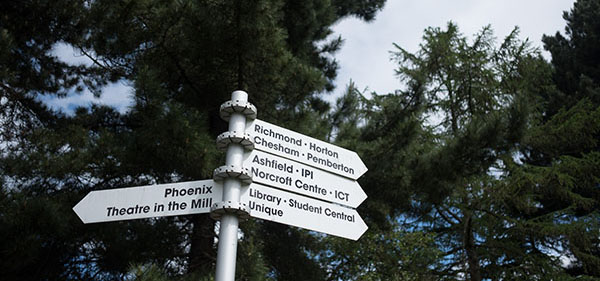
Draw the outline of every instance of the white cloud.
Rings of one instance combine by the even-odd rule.
[[[80,94],[73,93],[64,98],[60,98],[52,96],[45,96],[39,98],[53,109],[62,111],[71,114],[75,108],[82,106],[90,106],[93,104],[100,104],[114,107],[119,111],[123,113],[132,105],[132,95],[133,89],[128,81],[123,80],[109,84],[102,89],[102,95],[96,99],[90,91],[85,90]],[[58,43],[53,46],[51,53],[70,65],[85,65],[89,66],[93,65],[93,61],[84,55],[80,51],[68,44],[64,43]]]
[[[133,89],[127,81],[118,81],[118,82],[110,84],[103,88],[102,95],[98,98],[94,97],[90,91],[86,90],[80,94],[73,93],[68,96],[63,98],[53,97],[42,97],[41,99],[46,104],[53,109],[62,111],[69,114],[73,113],[74,109],[81,106],[90,106],[93,104],[100,104],[110,106],[115,108],[122,113],[126,112],[133,102],[132,97]]]
[[[65,43],[58,43],[53,46],[51,53],[59,58],[63,61],[71,65],[84,65],[91,66],[93,63],[93,61],[81,53],[81,51],[77,50],[70,45]]]
[[[529,38],[535,47],[542,47],[541,39],[543,34],[552,35],[558,31],[564,31],[565,22],[562,18],[563,11],[571,9],[575,0],[490,0],[484,1],[462,0],[427,0],[411,1],[389,0],[373,22],[369,23],[353,18],[345,19],[334,26],[335,36],[342,35],[345,41],[341,50],[335,56],[341,66],[335,83],[337,87],[334,94],[325,98],[332,101],[343,93],[351,78],[360,89],[366,88],[379,94],[386,94],[402,87],[394,75],[395,64],[390,61],[390,51],[394,51],[393,42],[412,52],[417,50],[424,31],[428,26],[443,27],[451,20],[456,23],[463,34],[470,36],[478,32],[483,26],[491,24],[496,36],[501,39],[510,33],[515,26],[519,26],[521,30],[521,39]],[[100,99],[96,99],[89,93],[74,95],[64,99],[52,99],[47,102],[55,108],[71,109],[75,106],[91,104],[93,102],[116,106],[122,112],[131,104],[131,94],[132,88],[122,83],[117,83],[107,87]],[[66,44],[57,44],[53,52],[67,63],[91,65],[91,61],[77,50]]]
[[[390,61],[389,51],[394,50],[393,42],[412,52],[417,50],[425,29],[430,26],[444,28],[449,20],[456,23],[463,34],[470,36],[478,32],[483,26],[491,24],[497,38],[501,39],[510,33],[515,26],[519,26],[521,31],[521,39],[529,38],[533,45],[542,48],[541,38],[543,34],[551,35],[564,30],[565,23],[562,17],[563,11],[571,9],[575,0],[496,0],[480,1],[458,0],[451,1],[435,0],[404,1],[389,0],[383,10],[377,16],[374,22],[366,23],[354,18],[348,18],[338,23],[334,28],[335,36],[341,35],[345,42],[340,52],[335,55],[340,64],[335,93],[327,100],[333,100],[343,92],[351,78],[361,90],[366,87],[379,94],[386,94],[400,88],[401,84],[394,76],[395,64]]]

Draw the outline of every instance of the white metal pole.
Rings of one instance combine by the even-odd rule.
[[[215,281],[234,281],[235,275],[238,234],[238,219],[237,215],[230,213],[226,213],[221,217],[218,246]],[[234,178],[225,178],[223,188],[223,201],[239,202],[242,182],[238,179]],[[244,148],[239,144],[230,143],[227,149],[226,156],[226,166],[232,166],[241,167],[243,162]],[[246,116],[241,113],[232,113],[229,122],[229,132],[244,132],[246,124]],[[232,101],[247,102],[248,96],[246,92],[240,91],[236,91],[232,93]]]

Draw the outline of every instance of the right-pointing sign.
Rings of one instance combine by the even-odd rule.
[[[252,217],[258,218],[303,228],[311,230],[354,240],[357,240],[368,228],[356,210],[291,193],[264,186],[253,182],[244,192],[242,196],[242,201],[247,203]]]
[[[315,198],[345,205],[352,207],[357,207],[368,197],[356,181],[343,177],[306,165],[254,149],[251,153],[247,153],[243,166],[249,168],[253,177],[253,181],[267,185],[298,193]]]
[[[340,175],[353,179],[357,179],[368,170],[359,157],[355,152],[316,139],[257,119],[252,122],[248,123],[246,131],[251,134],[256,149],[274,154],[334,173]]]

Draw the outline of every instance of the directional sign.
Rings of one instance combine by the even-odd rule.
[[[222,185],[211,180],[189,182],[92,191],[79,202],[73,209],[84,223],[92,223],[190,214],[209,213],[211,204],[221,201],[222,197]],[[253,182],[249,187],[245,187],[240,201],[247,204],[251,216],[346,238],[357,240],[368,228],[357,212],[353,209],[265,186]]]
[[[252,122],[249,122],[245,132],[251,134],[256,149],[274,154],[334,173],[340,175],[348,177],[352,179],[356,179],[366,172],[367,168],[355,152],[304,135],[257,119]]]
[[[222,188],[220,184],[216,184],[212,179],[177,183],[102,190],[89,192],[73,209],[84,223],[91,223],[168,216],[204,213],[209,213],[211,204],[222,200]]]
[[[246,154],[244,162],[244,167],[249,168],[253,177],[253,181],[308,196],[353,207],[357,207],[365,200],[367,196],[356,181],[343,177],[306,165],[257,150],[251,152]]]
[[[245,190],[242,196],[242,202],[246,202],[250,210],[250,216],[276,222],[325,233],[354,240],[357,240],[368,228],[356,210],[314,199],[279,190],[255,183],[252,183],[249,188]]]

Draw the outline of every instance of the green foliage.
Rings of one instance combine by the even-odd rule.
[[[132,276],[128,264],[145,265],[136,271],[139,279],[187,278],[183,275],[211,278],[215,258],[215,222],[206,215],[109,223],[98,225],[81,225],[70,208],[91,190],[210,178],[213,169],[221,163],[223,154],[215,149],[214,138],[228,127],[218,116],[219,106],[233,90],[241,89],[250,93],[251,101],[259,108],[261,119],[290,126],[319,138],[326,138],[329,132],[326,113],[330,106],[319,97],[331,89],[338,65],[330,56],[341,47],[341,37],[327,42],[331,25],[343,17],[353,15],[371,20],[384,1],[316,1],[299,4],[293,1],[164,1],[155,0],[105,1],[65,1],[10,2],[0,4],[0,122],[2,202],[0,217],[4,224],[0,231],[3,280],[39,279],[84,280],[120,280]],[[310,234],[259,224],[243,226],[244,238],[240,243],[239,280],[262,280],[276,276],[281,279],[322,279],[323,270],[309,253],[320,247]],[[75,109],[72,114],[54,112],[43,105],[43,95],[68,96],[89,90],[98,95],[103,85],[119,80],[132,86],[133,105],[124,114],[104,106],[87,106]],[[73,47],[93,62],[92,66],[67,64],[51,54],[58,43]],[[299,236],[306,237],[295,251],[279,252],[282,242],[259,237],[264,233],[294,241]],[[44,216],[37,216],[28,209],[41,211]],[[49,227],[45,222],[61,222]],[[13,260],[3,254],[15,255]]]
[[[350,241],[337,238],[327,238],[327,250],[320,255],[319,260],[325,265],[330,267],[328,280],[360,280],[364,281],[379,280],[437,280],[437,277],[430,271],[438,265],[441,252],[436,247],[433,234],[429,234],[421,232],[407,232],[399,228],[393,228],[388,230],[372,228],[357,241]],[[392,224],[397,226],[396,222]]]
[[[155,264],[150,264],[148,265],[139,265],[130,267],[128,276],[127,280],[136,281],[167,281],[171,280],[182,281],[214,281],[214,278],[210,276],[198,276],[198,274],[191,274],[184,276],[176,278],[171,277],[167,274],[159,267]]]
[[[599,193],[598,189],[600,160],[597,143],[599,130],[599,118],[600,107],[591,104],[589,100],[585,99],[569,109],[560,111],[547,122],[532,128],[524,143],[528,148],[523,157],[524,165],[511,165],[511,175],[509,182],[511,199],[506,201],[510,211],[528,228],[537,230],[528,234],[539,243],[541,248],[550,249],[563,255],[572,255],[575,259],[568,271],[573,275],[581,275],[598,276],[600,259],[598,249],[600,241],[595,233],[600,231],[598,223]]]
[[[538,115],[522,143],[520,162],[509,165],[510,176],[507,180],[512,199],[504,201],[508,210],[528,231],[529,239],[536,242],[539,249],[553,255],[561,255],[571,258],[564,271],[572,278],[591,279],[600,277],[600,241],[597,234],[600,230],[598,223],[600,215],[597,210],[599,206],[598,173],[599,161],[598,140],[600,135],[599,126],[599,100],[600,87],[598,47],[598,24],[595,19],[600,12],[600,1],[579,0],[570,12],[565,12],[563,17],[567,22],[565,38],[559,32],[554,36],[544,36],[545,48],[552,53],[553,77],[557,89],[538,96],[541,105],[538,110]]]
[[[366,260],[350,260],[349,264],[370,273],[364,276],[365,280],[382,280],[406,278],[446,280],[456,280],[466,275],[471,281],[498,277],[536,280],[549,272],[557,272],[558,265],[546,256],[530,254],[530,259],[517,259],[528,254],[521,251],[518,233],[504,240],[512,218],[497,206],[503,183],[498,175],[506,173],[504,159],[510,159],[518,147],[527,127],[531,103],[539,92],[550,87],[549,68],[536,50],[518,39],[518,30],[513,31],[497,48],[491,27],[485,27],[471,40],[460,34],[456,25],[449,23],[446,30],[435,28],[426,29],[419,52],[411,53],[399,47],[394,56],[399,65],[397,74],[407,87],[390,95],[376,95],[368,100],[351,84],[346,95],[339,100],[332,118],[338,142],[359,152],[370,170],[360,181],[369,196],[361,210],[377,235],[390,232],[382,240],[421,246],[427,258],[413,267],[407,265],[407,272],[388,269],[394,258],[402,265],[401,254],[389,254],[389,259],[377,264],[377,255],[367,255]],[[436,244],[418,244],[412,238],[422,232]],[[368,242],[379,241],[378,247],[389,250],[391,246],[369,235]],[[400,233],[393,227],[396,220],[412,222],[401,225]],[[528,263],[539,264],[547,263],[547,267],[527,267]],[[420,257],[413,252],[408,261],[418,261]],[[341,271],[354,272],[350,267]],[[347,260],[349,255],[340,255]],[[404,231],[410,235],[400,235]]]
[[[600,15],[600,0],[580,0],[575,2],[571,11],[565,11],[563,17],[567,23],[565,29],[566,37],[557,32],[554,36],[543,36],[544,48],[552,54],[552,64],[555,70],[554,77],[557,88],[561,91],[547,96],[544,101],[547,105],[545,109],[546,116],[550,117],[557,113],[561,108],[574,106],[581,99],[586,97],[596,104],[600,104],[600,96],[597,89],[600,82],[600,47],[599,43],[600,33],[600,23],[596,20]],[[592,94],[585,89],[590,88],[590,83],[594,84],[596,89]]]
[[[423,131],[420,125],[420,116],[421,108],[419,102],[401,95],[374,95],[371,99],[367,99],[354,85],[350,84],[345,95],[338,100],[335,111],[331,116],[337,143],[343,146],[359,152],[369,171],[358,180],[362,186],[369,186],[365,189],[370,199],[363,203],[365,208],[360,212],[370,212],[367,216],[379,222],[382,226],[387,225],[388,216],[397,217],[410,202],[410,196],[403,187],[407,186],[410,180],[409,172],[405,167],[410,166],[411,162],[421,149],[419,137]],[[390,184],[399,187],[390,189]]]
[[[316,237],[308,232],[295,229],[285,225],[269,222],[264,222],[257,235],[263,242],[265,261],[271,272],[270,276],[275,280],[324,280],[326,275],[325,272],[326,268],[320,267],[315,260],[315,255],[323,248]]]
[[[332,90],[338,63],[330,56],[341,47],[342,37],[330,39],[332,23],[351,15],[370,21],[385,1],[188,1],[133,0],[88,2],[62,0],[0,3],[0,247],[2,280],[212,280],[215,256],[215,222],[206,215],[171,217],[83,226],[70,208],[91,190],[209,178],[224,155],[215,149],[214,138],[227,127],[218,117],[218,107],[236,89],[247,90],[262,119],[357,151],[370,171],[358,180],[370,198],[358,208],[370,228],[358,242],[329,237],[269,222],[251,221],[241,224],[236,280],[593,280],[600,277],[599,169],[600,93],[598,18],[600,6],[599,0],[578,0],[566,15],[566,35],[544,36],[545,47],[553,55],[550,65],[515,30],[498,44],[489,25],[471,37],[463,36],[456,25],[426,29],[419,50],[413,54],[398,46],[392,55],[398,66],[396,74],[406,87],[387,95],[367,94],[351,83],[332,109],[320,96]],[[103,86],[116,80],[131,84],[133,104],[124,114],[105,106],[92,105],[75,109],[70,115],[44,107],[43,96],[70,96],[88,89],[97,95]],[[92,66],[66,64],[51,54],[58,43],[75,47],[94,62]]]
[[[238,248],[236,276],[236,280],[245,281],[276,280],[269,276],[271,263],[269,263],[267,259],[268,257],[265,252],[265,244],[267,244],[260,234],[262,227],[260,222],[248,220],[248,221],[242,223],[241,227],[244,234],[243,238],[238,241]]]

